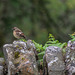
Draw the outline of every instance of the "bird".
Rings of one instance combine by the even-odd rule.
[[[27,39],[23,32],[17,27],[14,27],[12,28],[14,37],[18,39],[24,39],[22,38]]]

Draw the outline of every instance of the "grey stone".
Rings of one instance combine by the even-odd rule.
[[[3,46],[3,50],[6,62],[6,63],[8,67],[8,75],[13,75],[17,74],[22,75],[38,75],[38,70],[36,62],[35,53],[34,54],[35,47],[33,43],[31,42],[33,41],[28,40],[27,42],[19,41],[14,41],[13,44],[6,44]]]
[[[67,75],[75,75],[75,41],[73,42],[71,42],[71,46],[67,46],[66,51],[65,59],[66,65],[66,67]],[[69,42],[68,41],[68,43],[69,43]]]
[[[67,47],[71,47],[72,43],[71,41],[68,41]]]
[[[0,58],[0,75],[3,75],[3,70],[4,66],[3,66],[5,62],[4,59],[5,58]]]
[[[0,65],[3,65],[5,62],[4,58],[0,58]]]
[[[3,75],[3,66],[0,66],[0,75]]]
[[[62,49],[58,47],[52,46],[50,46],[46,48],[46,50],[44,58],[44,67],[45,69],[44,70],[45,74],[43,75],[65,75],[65,65],[62,54]]]

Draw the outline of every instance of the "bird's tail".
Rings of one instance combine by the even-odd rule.
[[[20,36],[27,40],[27,37],[23,34],[25,33],[21,33]]]
[[[23,38],[27,40],[27,38],[25,35],[22,37],[25,37]]]

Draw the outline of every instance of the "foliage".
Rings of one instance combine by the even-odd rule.
[[[44,46],[41,44],[36,43],[33,39],[33,43],[35,44],[36,50],[38,53],[38,55],[39,61],[43,61],[43,56],[45,53],[46,48],[49,46],[56,46],[63,49],[63,52],[65,52],[65,46],[67,45],[66,41],[65,43],[61,43],[57,40],[55,40],[54,36],[51,34],[49,34],[49,39],[45,44]]]
[[[46,48],[49,46],[56,46],[63,49],[62,50],[62,51],[64,55],[67,44],[66,42],[62,43],[57,40],[55,40],[54,36],[51,34],[49,34],[49,40],[45,43],[44,47],[42,44],[37,43],[33,40],[34,45],[35,43],[36,51],[38,52],[38,56],[39,60],[37,61],[42,62],[43,62],[43,57],[45,53]],[[75,41],[75,31],[73,34],[69,34],[71,38],[70,42],[71,41]]]
[[[3,52],[0,52],[0,57],[3,57],[4,58]]]
[[[20,41],[22,41],[26,42],[26,40],[24,39],[20,39]]]
[[[56,46],[62,48],[68,43],[64,42],[66,43],[61,43],[57,40],[55,40],[54,36],[51,34],[49,34],[49,41],[48,41],[45,43],[49,46]]]
[[[71,41],[75,41],[75,31],[73,34],[69,34],[71,38],[70,42]]]

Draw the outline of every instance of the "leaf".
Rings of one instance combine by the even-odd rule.
[[[63,53],[66,53],[66,48],[64,48],[63,51]]]
[[[45,51],[42,52],[37,55],[41,55],[45,54]]]
[[[58,43],[60,41],[56,40],[54,41],[48,41],[45,43],[53,43],[51,44],[55,43]]]
[[[43,59],[43,55],[45,54],[45,51],[41,52],[38,54],[38,58],[40,59]]]
[[[61,43],[60,48],[62,48],[68,44],[66,42],[62,44]]]

